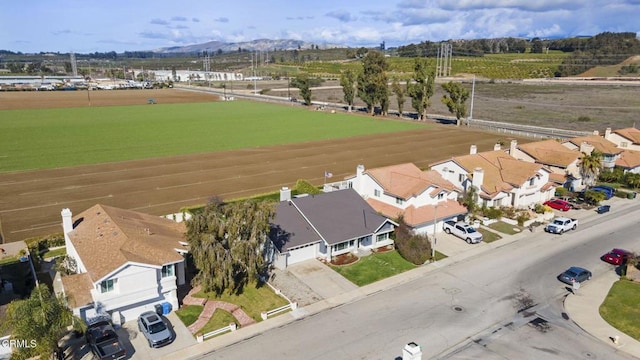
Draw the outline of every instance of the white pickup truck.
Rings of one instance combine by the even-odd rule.
[[[562,234],[567,231],[576,229],[578,224],[578,220],[570,218],[562,217],[556,217],[545,227],[545,231],[551,233],[558,234]]]
[[[476,230],[475,228],[470,225],[463,222],[455,222],[451,220],[443,223],[443,230],[448,234],[452,234],[464,240],[468,243],[473,244],[481,242],[483,237],[481,233]]]

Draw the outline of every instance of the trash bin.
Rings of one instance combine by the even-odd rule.
[[[167,302],[164,302],[160,305],[162,305],[162,315],[166,315],[170,313],[172,308],[171,303]]]
[[[162,304],[156,304],[155,306],[154,304],[155,310],[155,311],[158,315],[162,315],[163,313],[163,308]]]
[[[630,199],[635,199],[637,194],[636,192],[630,192],[627,194],[627,198]]]

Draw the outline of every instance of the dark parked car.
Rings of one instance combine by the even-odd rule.
[[[558,199],[554,199],[545,202],[544,205],[548,206],[554,209],[562,211],[567,211],[571,209],[572,207],[570,203],[566,201]]]
[[[632,255],[631,251],[615,248],[614,249],[602,256],[601,259],[606,262],[615,265],[621,265],[625,264],[628,259]]]
[[[97,319],[87,324],[86,340],[94,355],[99,359],[104,360],[108,359],[113,360],[118,360],[126,358],[126,351],[119,339],[109,319]]]
[[[169,327],[166,320],[155,312],[151,311],[140,314],[138,321],[138,325],[140,332],[144,335],[148,342],[150,347],[157,348],[170,344],[174,339],[174,334]]]
[[[609,199],[613,197],[616,191],[616,189],[612,187],[604,185],[600,185],[592,188],[589,190],[598,191],[604,193],[606,199]]]
[[[610,205],[602,205],[598,207],[596,211],[598,214],[602,214],[610,211]]]
[[[571,267],[558,276],[558,280],[564,283],[571,285],[575,282],[579,282],[580,283],[587,280],[591,279],[592,273],[584,268],[576,267]]]

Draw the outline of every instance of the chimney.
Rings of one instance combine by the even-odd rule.
[[[477,152],[477,147],[474,143],[474,145],[471,145],[470,148],[470,154],[476,154]]]
[[[481,189],[483,183],[484,173],[483,169],[481,168],[475,168],[473,172],[472,185],[473,186],[479,190]]]
[[[494,143],[494,149],[492,150],[497,151],[501,150],[501,146],[500,143],[496,143],[495,145]]]
[[[593,130],[593,135],[599,136],[599,131],[597,130]]]
[[[513,139],[515,140],[511,140],[510,145],[509,154],[514,157],[515,157],[515,155],[517,147],[517,140]]]
[[[61,212],[62,220],[63,220],[62,224],[63,228],[63,232],[66,238],[67,233],[72,231],[73,229],[72,213],[70,209],[68,208],[64,208]]]
[[[605,139],[609,140],[611,135],[611,128],[606,128],[604,136]]]
[[[593,146],[586,142],[581,142],[579,151],[585,154],[590,155],[594,148]]]
[[[356,174],[357,178],[361,178],[365,169],[364,165],[360,164],[358,166],[357,164],[357,169]]]
[[[290,189],[287,187],[282,187],[280,191],[280,201],[290,201],[291,199],[291,189]]]

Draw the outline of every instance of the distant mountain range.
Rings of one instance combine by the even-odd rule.
[[[216,52],[220,50],[223,52],[229,52],[238,51],[239,48],[249,51],[263,51],[284,50],[307,49],[315,48],[316,46],[320,49],[337,48],[346,48],[347,46],[341,45],[323,44],[319,44],[297,40],[286,39],[280,40],[258,39],[253,41],[232,43],[228,43],[217,41],[211,41],[205,43],[161,48],[153,50],[154,52],[167,54],[172,53],[193,53],[209,51],[210,52]]]

